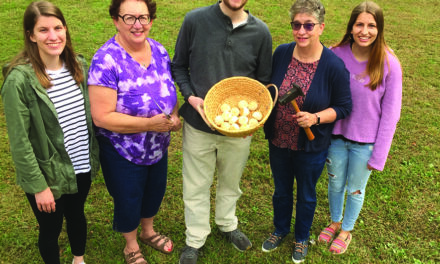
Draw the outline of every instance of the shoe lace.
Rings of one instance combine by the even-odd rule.
[[[270,236],[268,240],[270,242],[274,244],[278,242],[277,241],[281,239],[281,236],[277,236],[273,234],[270,234]]]
[[[295,244],[295,252],[298,252],[302,254],[307,246],[305,243],[299,242],[294,242]]]

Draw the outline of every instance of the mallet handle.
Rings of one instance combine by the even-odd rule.
[[[308,127],[304,127],[305,132],[309,140],[310,141],[314,140],[315,137],[312,132],[310,128]],[[296,112],[296,113],[300,112],[300,110],[297,104],[295,99],[291,101],[292,104]]]

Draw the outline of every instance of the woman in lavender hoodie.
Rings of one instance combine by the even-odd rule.
[[[353,104],[351,115],[346,118],[336,122],[333,132],[332,140],[327,161],[327,166],[329,178],[328,193],[331,217],[332,223],[319,234],[319,241],[326,243],[332,242],[329,251],[337,255],[345,252],[352,238],[351,232],[358,217],[363,204],[367,182],[372,171],[377,170],[382,171],[384,167],[400,115],[402,91],[402,72],[400,64],[397,58],[386,44],[384,38],[384,21],[382,9],[373,2],[365,1],[354,8],[347,26],[346,33],[340,43],[333,48],[334,53],[342,59],[350,73],[350,86]],[[347,198],[344,212],[345,191],[347,191]],[[338,238],[334,239],[339,230]]]

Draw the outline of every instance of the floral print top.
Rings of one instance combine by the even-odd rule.
[[[284,105],[277,104],[277,108],[275,122],[274,137],[271,143],[280,148],[288,148],[292,150],[298,150],[298,139],[300,127],[297,122],[295,116],[295,111],[291,103]],[[296,83],[302,90],[305,96],[299,96],[295,99],[300,110],[301,110],[303,104],[317,68],[319,61],[311,63],[303,63],[293,57],[291,62],[289,65],[279,91],[279,97],[281,97],[291,88],[291,84]]]
[[[89,85],[103,86],[117,91],[116,111],[127,115],[143,117],[151,117],[162,113],[158,105],[168,114],[171,114],[177,102],[176,88],[171,73],[169,56],[165,48],[159,43],[152,39],[147,39],[151,47],[152,56],[150,65],[146,68],[133,59],[116,41],[114,36],[95,53],[90,66],[88,80]],[[170,133],[149,132],[122,134],[97,127],[97,134],[108,138],[121,156],[138,165],[150,165],[159,161],[166,152],[170,141]]]

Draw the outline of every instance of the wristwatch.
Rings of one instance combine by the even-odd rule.
[[[315,114],[317,118],[317,121],[315,125],[319,125],[320,123],[320,117],[316,112]]]

